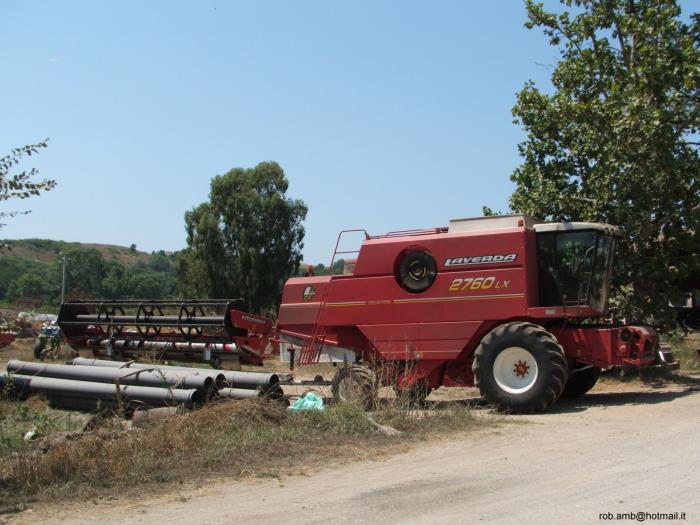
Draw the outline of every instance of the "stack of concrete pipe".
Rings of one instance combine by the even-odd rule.
[[[223,375],[166,372],[152,368],[136,370],[36,363],[13,360],[7,364],[7,371],[19,387],[23,396],[31,392],[41,392],[56,406],[70,409],[89,410],[101,407],[115,408],[120,406],[128,410],[140,406],[163,406],[184,405],[191,409],[200,405],[220,388],[227,386]],[[6,377],[2,383],[8,382]]]
[[[27,362],[12,360],[7,365],[7,375],[0,375],[0,391],[11,388],[18,397],[22,398],[33,392],[43,393],[53,405],[61,408],[81,410],[93,410],[99,408],[120,408],[130,412],[139,408],[182,406],[186,408],[195,408],[214,396],[238,399],[267,397],[280,400],[283,396],[278,376],[274,374],[204,369],[80,358],[76,358],[69,364],[64,365]]]
[[[279,382],[279,377],[273,373],[266,373],[202,369],[203,368],[186,367],[130,362],[125,363],[107,360],[91,359],[77,357],[71,363],[76,366],[87,366],[126,370],[132,369],[152,369],[166,373],[206,375],[212,377],[223,376],[224,385],[217,384],[218,388],[216,394],[221,397],[236,399],[246,399],[260,397],[268,397],[274,399],[280,399],[283,395]]]

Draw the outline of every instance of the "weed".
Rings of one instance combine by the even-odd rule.
[[[0,400],[0,461],[12,455],[22,451],[31,449],[31,443],[24,439],[25,433],[32,431],[38,436],[61,432],[80,430],[85,424],[89,417],[82,414],[51,409],[46,402],[38,398],[31,398],[26,404],[13,401]]]
[[[680,369],[686,371],[696,371],[700,370],[700,359],[698,355],[698,351],[700,348],[700,342],[696,339],[679,339],[671,343],[675,358],[680,362]]]

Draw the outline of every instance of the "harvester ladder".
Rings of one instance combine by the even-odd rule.
[[[327,329],[325,325],[321,325],[322,313],[325,307],[327,297],[333,281],[333,266],[336,261],[336,257],[342,254],[359,253],[359,250],[343,251],[338,250],[342,236],[347,233],[356,232],[363,232],[366,240],[370,238],[366,230],[362,229],[342,230],[338,236],[329,268],[329,280],[322,293],[319,302],[319,306],[316,313],[312,330],[311,336],[304,341],[299,356],[299,364],[314,364],[319,362],[325,342],[325,337],[327,333]]]

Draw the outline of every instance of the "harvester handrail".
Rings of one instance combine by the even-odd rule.
[[[333,277],[333,266],[336,260],[337,255],[342,254],[360,254],[360,249],[355,250],[343,251],[339,251],[338,248],[340,245],[341,240],[344,234],[349,233],[353,233],[362,232],[365,236],[365,240],[368,240],[372,238],[369,234],[365,229],[359,228],[361,229],[354,229],[342,230],[338,235],[332,257],[331,262],[329,266],[329,275]],[[327,291],[327,288],[324,292],[324,298]],[[322,298],[321,303],[324,302]],[[320,309],[319,312],[320,315]]]
[[[406,236],[413,236],[428,235],[440,233],[444,233],[448,231],[447,227],[434,227],[436,228],[402,230],[387,232],[389,233],[378,235],[374,235],[369,238],[374,239],[378,239],[395,237]]]

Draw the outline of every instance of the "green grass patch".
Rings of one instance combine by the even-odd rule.
[[[685,339],[681,340],[675,340],[670,342],[675,358],[679,361],[681,371],[694,372],[700,371],[700,362],[697,351],[700,347],[700,342],[696,339]]]
[[[6,400],[0,400],[0,462],[16,454],[31,450],[33,444],[23,438],[28,432],[33,431],[38,435],[48,435],[60,432],[73,431],[82,429],[90,416],[84,414],[53,409],[36,397],[30,405]]]

